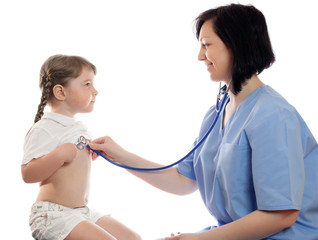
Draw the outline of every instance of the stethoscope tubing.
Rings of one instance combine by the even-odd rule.
[[[86,147],[100,156],[112,164],[118,167],[120,167],[128,170],[145,171],[158,171],[167,169],[172,167],[178,164],[188,158],[205,140],[214,128],[217,121],[219,117],[220,113],[224,106],[228,98],[228,92],[225,92],[221,102],[221,105],[220,103],[218,99],[217,98],[216,111],[216,116],[211,126],[203,137],[184,157],[177,161],[169,165],[153,168],[145,168],[133,167],[119,164],[111,160],[97,150],[92,149],[87,143]]]

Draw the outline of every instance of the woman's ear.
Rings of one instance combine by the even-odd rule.
[[[65,100],[66,96],[65,90],[63,86],[58,84],[54,86],[53,89],[53,94],[56,99],[60,101],[61,101]]]

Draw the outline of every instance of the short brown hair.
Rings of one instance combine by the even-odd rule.
[[[202,13],[196,18],[195,23],[196,37],[199,38],[200,31],[205,21],[212,21],[213,30],[220,38],[227,47],[231,50],[233,55],[232,78],[232,83],[234,94],[239,93],[246,79],[251,78],[253,74],[259,74],[265,69],[271,66],[275,59],[270,40],[264,15],[252,5],[230,4],[232,5],[223,6],[213,9],[208,10]]]

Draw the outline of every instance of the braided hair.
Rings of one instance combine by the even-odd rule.
[[[40,104],[38,105],[38,109],[37,113],[35,117],[34,123],[35,123],[41,119],[44,113],[44,109],[48,102],[48,101],[50,98],[52,90],[51,85],[52,87],[52,83],[50,80],[49,76],[47,76],[46,74],[41,77],[40,84],[42,90],[42,94]]]
[[[42,66],[40,72],[40,77],[39,86],[42,92],[40,103],[38,106],[38,110],[35,117],[34,122],[35,123],[41,119],[44,113],[44,109],[46,105],[51,103],[53,96],[53,89],[55,85],[63,85],[65,88],[70,80],[76,78],[81,74],[83,67],[87,67],[91,69],[96,75],[96,67],[86,59],[82,57],[77,56],[57,55],[53,55],[46,60]]]

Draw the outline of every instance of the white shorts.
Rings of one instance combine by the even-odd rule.
[[[83,221],[88,221],[94,223],[99,219],[106,215],[95,211],[90,210],[88,207],[72,208],[67,207],[57,204],[50,202],[38,202],[32,205],[29,225],[30,224],[32,235],[36,240],[62,240],[66,238],[69,233],[73,230],[76,225]]]

